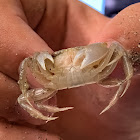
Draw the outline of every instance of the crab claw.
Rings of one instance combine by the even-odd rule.
[[[101,58],[103,58],[107,55],[108,51],[109,51],[107,47],[107,43],[93,43],[95,44],[91,44],[85,47],[86,48],[79,51],[78,52],[75,57],[74,59],[74,63],[76,63],[79,59],[83,58],[83,61],[82,61],[80,69],[82,69],[94,63],[94,65],[95,65],[103,59]]]
[[[85,49],[82,49],[78,51],[74,58],[73,63],[74,65],[78,63],[82,64],[81,63],[81,60],[82,62],[85,57]],[[80,62],[79,63],[79,61],[80,61]]]
[[[46,62],[47,61],[48,61],[52,63],[54,63],[54,60],[52,56],[47,52],[43,52],[39,53],[36,57],[36,59],[43,69],[46,70],[46,64],[45,66]]]

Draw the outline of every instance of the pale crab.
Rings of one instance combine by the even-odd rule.
[[[29,113],[32,117],[47,121],[54,120],[58,117],[47,116],[43,115],[43,113],[39,111],[41,109],[53,113],[67,110],[72,109],[72,107],[58,108],[58,107],[41,104],[42,99],[48,100],[55,95],[58,90],[67,89],[86,85],[87,84],[91,84],[96,83],[106,87],[113,87],[118,86],[119,88],[107,107],[99,114],[101,114],[106,111],[117,102],[118,99],[124,95],[128,88],[130,84],[133,73],[133,67],[131,62],[129,59],[127,51],[117,42],[113,42],[111,43],[97,43],[86,46],[82,46],[78,47],[65,49],[55,52],[51,55],[47,52],[42,52],[36,53],[32,56],[24,59],[21,64],[20,69],[19,84],[22,94],[18,98],[18,102],[21,107]],[[117,65],[120,60],[124,60],[123,61],[125,77],[124,79],[112,79],[108,77],[113,71]],[[32,74],[41,85],[43,85],[43,88],[31,89],[27,79],[26,73],[29,68]],[[34,102],[36,105],[36,109],[33,105]],[[32,99],[32,104],[29,99]]]

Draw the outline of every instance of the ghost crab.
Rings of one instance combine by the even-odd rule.
[[[133,76],[133,68],[126,51],[118,42],[114,42],[110,43],[97,43],[86,46],[65,49],[55,52],[51,55],[47,52],[36,53],[32,56],[24,59],[21,64],[20,69],[19,84],[22,94],[18,98],[18,102],[21,107],[29,113],[32,117],[48,121],[56,119],[58,117],[46,116],[38,110],[44,110],[53,113],[68,110],[73,108],[71,107],[60,108],[53,106],[45,105],[40,102],[43,100],[48,100],[55,95],[58,90],[77,87],[82,86],[89,84],[97,83],[103,86],[108,87],[112,87],[119,86],[119,88],[107,107],[101,112],[101,114],[106,111],[116,103],[118,99],[124,95],[127,90],[129,86],[131,81],[131,77]],[[112,73],[120,59],[124,60],[123,61],[125,77],[124,79],[111,79],[107,77]],[[27,68],[28,68],[36,79],[44,88],[31,89],[26,76]],[[35,103],[37,108],[35,108],[29,99],[30,99]]]

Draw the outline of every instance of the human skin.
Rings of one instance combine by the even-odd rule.
[[[0,119],[0,139],[3,140],[26,140],[24,139],[29,140],[60,140],[60,138],[59,137],[48,134],[44,131],[42,131],[38,129],[36,129],[32,127],[27,126],[17,125],[14,123],[9,123],[5,120],[4,119]]]
[[[30,140],[32,136],[38,132],[38,136],[41,132],[45,139],[46,134],[37,129],[47,130],[47,132],[59,135],[64,139],[69,140],[85,139],[90,140],[96,139],[97,140],[133,140],[138,139],[140,130],[139,125],[139,113],[140,115],[139,106],[139,93],[140,89],[139,85],[140,79],[137,75],[133,78],[131,86],[123,98],[119,100],[119,102],[107,112],[100,116],[99,114],[109,102],[112,96],[115,94],[114,89],[106,89],[96,84],[73,89],[61,91],[57,93],[58,106],[62,107],[67,106],[74,106],[74,109],[63,113],[56,114],[59,118],[59,119],[40,126],[35,130],[34,126],[24,126],[24,121],[31,123],[38,124],[38,120],[25,116],[26,112],[20,111],[17,114],[17,103],[15,107],[17,97],[21,94],[17,83],[18,77],[18,68],[21,61],[35,52],[42,51],[47,51],[51,52],[65,48],[89,44],[91,43],[115,40],[119,42],[128,50],[137,49],[139,44],[140,32],[139,21],[140,23],[140,3],[136,4],[129,7],[120,12],[117,16],[111,19],[105,17],[82,3],[75,0],[30,0],[24,0],[20,1],[12,0],[0,0],[0,14],[1,12],[0,21],[1,21],[0,28],[0,80],[0,115],[8,120],[23,123],[18,126],[14,124],[14,131]],[[18,139],[14,133],[11,134],[3,128],[8,122],[1,121],[0,127],[1,131],[1,135],[5,133],[14,139]],[[28,131],[31,137],[27,137],[23,131]],[[57,139],[57,137],[49,137],[50,140]]]

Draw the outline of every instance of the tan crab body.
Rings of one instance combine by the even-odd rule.
[[[110,43],[97,43],[86,46],[71,48],[58,51],[51,55],[47,52],[36,53],[32,56],[22,61],[20,68],[20,74],[19,83],[22,93],[18,99],[18,101],[22,108],[26,110],[33,117],[48,121],[56,119],[56,117],[49,117],[45,116],[39,111],[33,107],[29,100],[30,97],[37,105],[38,109],[46,110],[53,113],[70,109],[73,107],[59,108],[45,105],[41,104],[41,100],[47,100],[51,98],[59,90],[77,87],[95,83],[103,85],[108,87],[115,86],[119,86],[118,90],[115,95],[113,99],[111,100],[109,104],[101,113],[105,112],[107,110],[116,103],[120,96],[124,94],[128,88],[130,84],[131,78],[133,75],[133,68],[127,53],[124,49],[120,44],[116,42]],[[113,71],[116,67],[117,64],[122,58],[124,66],[125,78],[123,79],[108,79],[109,76]],[[31,71],[33,75],[40,84],[43,85],[43,88],[37,89],[29,89],[29,84],[27,81],[26,73],[27,67]]]

